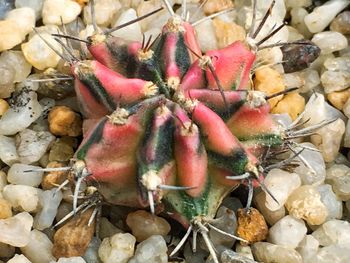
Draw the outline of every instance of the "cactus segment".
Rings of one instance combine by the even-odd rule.
[[[94,113],[94,106],[98,106],[99,112],[103,111],[103,107],[105,107],[105,112],[110,113],[115,109],[117,105],[131,105],[136,103],[143,99],[156,95],[158,91],[158,87],[151,82],[140,79],[128,79],[113,71],[97,61],[82,61],[73,66],[73,71],[79,81],[76,89],[79,96],[80,103],[87,114],[92,112],[94,116],[98,114]]]
[[[180,107],[176,107],[175,112],[174,112],[178,119],[176,121],[176,127],[174,137],[174,154],[177,166],[177,178],[181,186],[190,187],[195,187],[184,192],[193,197],[198,197],[204,190],[207,179],[207,175],[208,157],[204,146],[201,141],[199,130],[198,126],[191,122],[184,111]]]
[[[117,72],[126,77],[135,77],[135,73],[137,66],[137,55],[141,47],[141,43],[136,41],[132,42],[127,41],[123,39],[109,35],[97,34],[90,37],[89,38],[88,50],[97,61],[116,72]]]
[[[243,43],[237,41],[226,47],[222,49],[209,51],[205,54],[211,58],[212,64],[224,90],[231,90],[246,89],[248,84],[250,71],[253,64],[255,60],[255,54],[248,49]],[[212,73],[209,69],[206,69],[206,76],[208,83],[208,89],[217,89],[219,88]]]

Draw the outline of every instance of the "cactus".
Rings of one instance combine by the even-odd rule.
[[[166,213],[188,229],[186,236],[173,253],[179,249],[193,228],[201,233],[215,261],[219,262],[207,234],[208,222],[213,219],[222,199],[243,181],[264,187],[263,183],[264,165],[262,161],[271,150],[278,151],[287,147],[295,151],[291,138],[308,134],[311,130],[294,132],[294,126],[286,130],[275,123],[269,113],[268,97],[263,93],[248,89],[257,46],[254,40],[262,25],[254,33],[250,33],[246,42],[237,41],[222,49],[209,51],[202,55],[193,26],[167,7],[172,16],[164,26],[159,37],[138,42],[129,42],[109,34],[112,30],[96,33],[85,41],[93,59],[80,61],[73,58],[69,60],[79,103],[86,123],[91,123],[74,158],[80,163],[71,168],[76,184],[74,198],[76,199],[81,181],[98,182],[98,188],[92,193],[96,201],[97,191],[104,201],[111,204],[142,208],[150,207],[153,213]],[[78,207],[75,200],[74,212],[90,205],[91,201]]]

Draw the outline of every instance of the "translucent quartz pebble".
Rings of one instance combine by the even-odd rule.
[[[17,145],[18,143],[17,151],[21,162],[28,164],[36,162],[44,155],[47,150],[49,146],[55,139],[55,138],[50,132],[46,131],[41,131],[37,132],[29,129],[25,129],[19,133],[17,137]]]
[[[343,209],[341,200],[339,200],[335,194],[332,189],[332,186],[328,184],[324,184],[317,187],[318,190],[321,195],[321,199],[322,203],[326,206],[328,211],[328,215],[326,220],[335,219],[340,219],[342,216]]]
[[[274,169],[269,172],[264,181],[265,186],[277,200],[278,204],[268,193],[266,196],[266,201],[265,203],[266,207],[272,211],[275,211],[281,208],[285,203],[289,195],[296,189],[301,185],[301,182],[298,174],[294,173],[290,173],[279,169]]]
[[[305,107],[305,112],[303,116],[302,120],[306,122],[305,125],[307,127],[313,126],[321,123],[325,121],[336,120],[332,123],[316,130],[316,134],[311,136],[311,141],[321,152],[325,161],[329,162],[333,161],[338,154],[342,138],[345,131],[345,124],[343,119],[346,119],[342,113],[333,107],[328,104],[325,100],[323,95],[319,93],[314,93],[310,98],[308,102]]]
[[[309,30],[304,21],[305,16],[309,14],[308,13],[306,9],[302,7],[295,7],[291,9],[290,13],[292,18],[291,21],[291,25],[296,29],[302,34],[304,38],[309,38],[313,35],[312,34]]]
[[[31,263],[25,256],[21,254],[22,255],[16,254],[15,256],[8,261],[6,262],[9,263]]]
[[[305,142],[300,144],[300,148],[298,148],[298,151],[303,150],[300,154],[300,157],[307,161],[310,167],[308,167],[297,157],[294,161],[298,161],[298,167],[293,171],[301,177],[302,184],[320,184],[324,182],[326,175],[326,168],[324,160],[322,155],[312,143]],[[308,148],[302,148],[303,146]]]
[[[124,233],[118,233],[109,238],[104,238],[98,251],[99,256],[103,263],[127,263],[129,259],[133,256],[134,252],[134,248],[136,241],[135,237],[128,233],[122,234]]]
[[[19,82],[23,81],[27,78],[31,71],[32,66],[27,62],[22,52],[20,51],[14,51],[10,50],[12,51],[6,51],[2,52],[0,58],[0,62],[13,67],[15,71],[13,82]]]
[[[293,249],[284,247],[282,246],[276,245],[266,242],[257,242],[252,245],[252,248],[253,254],[256,260],[259,261],[266,263],[303,263],[302,256],[301,258],[300,254]]]
[[[311,235],[306,235],[303,240],[299,243],[297,248],[296,249],[302,257],[305,263],[312,261],[313,257],[317,254],[319,247],[319,243],[317,239],[316,239]]]
[[[268,241],[274,244],[279,245],[290,248],[296,248],[301,240],[306,236],[307,229],[303,220],[294,217],[289,215],[287,215],[273,225],[269,230],[269,234]]]
[[[7,110],[0,120],[0,134],[5,135],[12,135],[26,128],[40,116],[42,112],[42,106],[38,103],[37,98],[37,94],[32,91],[24,90],[14,97],[13,104],[11,108]]]
[[[321,81],[322,85],[324,88],[325,93],[329,93],[337,91],[341,91],[349,87],[350,85],[350,72],[348,71],[332,71],[328,70],[328,71],[323,72],[321,76]]]
[[[52,254],[51,249],[52,251],[53,244],[49,238],[42,232],[35,229],[31,231],[30,236],[30,240],[26,246],[22,247],[21,248],[22,253],[33,263],[50,263],[51,261],[55,261],[55,259]]]
[[[218,48],[215,33],[214,26],[212,20],[207,20],[202,23],[197,25],[195,28],[197,35],[198,42],[203,52],[205,52],[209,50],[214,50]],[[205,32],[205,34],[202,33]]]
[[[305,23],[310,31],[310,32],[315,33],[323,31],[330,23],[340,11],[342,11],[345,7],[349,5],[349,1],[347,0],[330,0],[321,6],[314,8],[313,12],[306,16],[305,19]]]
[[[167,246],[165,241],[163,237],[159,235],[155,235],[137,245],[136,251],[135,252],[135,256],[131,258],[128,262],[129,263],[142,263],[146,262],[159,263],[167,263],[168,261],[167,250]]]
[[[57,191],[57,188],[53,188],[53,189],[40,192],[39,199],[41,210],[35,215],[34,220],[34,228],[39,229],[37,230],[42,230],[51,226],[57,213],[58,206],[59,206],[62,199],[62,195],[61,191]]]
[[[19,157],[17,153],[15,142],[15,141],[13,138],[1,135],[0,136],[0,157],[1,161],[8,165],[12,165],[14,163],[19,162]],[[1,119],[0,121],[1,123]]]
[[[285,216],[286,212],[284,205],[283,205],[278,209],[274,211],[271,211],[266,205],[266,193],[263,191],[259,192],[261,193],[254,194],[254,202],[256,206],[257,209],[261,212],[265,219],[268,224],[268,225],[272,226],[273,225],[279,220]]]
[[[227,250],[229,249],[222,251],[220,258],[222,263],[234,263],[238,262],[243,263],[254,263],[257,262],[252,259],[244,256],[231,250]]]
[[[33,219],[30,214],[26,212],[22,212],[12,217],[5,219],[0,219],[0,242],[11,245],[17,247],[22,247],[28,244],[30,240],[30,233],[33,223]]]
[[[328,262],[337,263],[348,263],[350,260],[350,252],[349,248],[347,248],[337,245],[331,245],[319,249],[319,251],[316,257],[314,257],[312,261],[309,262],[314,263],[330,263]]]
[[[40,169],[42,167],[30,165],[18,163],[11,165],[7,175],[7,180],[12,184],[26,185],[31,186],[35,186],[35,187],[39,186],[42,180],[43,176],[43,172],[39,171],[27,172],[25,171],[30,170]]]
[[[39,207],[39,195],[42,190],[40,189],[29,186],[23,185],[6,185],[3,190],[3,194],[4,198],[10,202],[13,208],[20,211],[33,212],[37,211]]]
[[[61,25],[61,18],[63,22],[65,24],[71,22],[76,19],[76,17],[80,14],[81,10],[81,6],[75,1],[69,0],[45,0],[47,1],[44,1],[42,12],[43,22],[46,26],[48,24]]]
[[[321,246],[337,245],[341,246],[346,247],[350,250],[350,223],[346,221],[334,219],[326,222],[322,225],[315,231],[311,235],[318,240]]]
[[[336,31],[341,33],[344,34],[350,34],[350,11],[345,11],[341,13],[331,22],[330,28],[332,31]]]
[[[164,219],[148,212],[143,210],[139,210],[128,214],[126,221],[127,225],[129,226],[133,234],[136,238],[138,242],[140,242],[154,235],[160,235],[165,237],[170,231],[170,226],[168,222]]]
[[[340,33],[339,32],[329,31],[324,31],[314,35],[311,41],[315,43],[321,50],[321,54],[327,54],[344,49],[348,46],[348,42],[346,37]]]
[[[61,57],[57,54],[41,39],[39,35],[35,35],[30,38],[28,42],[22,44],[21,47],[24,55],[26,59],[31,65],[40,70],[43,70],[51,67],[54,68],[57,66],[59,61],[60,61]],[[39,32],[42,38],[44,38],[58,53],[62,54],[62,48],[60,44],[51,36],[49,30],[44,32]],[[55,33],[60,33],[56,31]]]
[[[320,194],[315,186],[305,185],[293,191],[289,197],[286,203],[286,207],[289,212],[289,214],[297,218],[306,220],[308,224],[313,225],[319,225],[323,223],[326,219],[328,215],[327,207],[321,202],[321,198]]]
[[[342,201],[346,201],[350,199],[350,168],[347,166],[343,164],[334,164],[328,169],[327,170],[326,178],[326,182],[333,186],[332,187],[332,188],[335,193]]]
[[[141,30],[140,23],[137,22],[132,24],[128,26],[113,32],[112,35],[118,37],[122,38],[126,40],[135,41],[141,41],[142,39],[142,34]],[[118,19],[111,27],[115,27],[137,18],[137,14],[135,10],[131,8],[123,12]]]
[[[98,26],[106,27],[110,25],[113,19],[121,8],[121,3],[120,5],[119,1],[113,0],[95,0],[95,10],[96,22]],[[86,25],[91,24],[92,24],[91,17],[91,9],[90,5],[86,5],[84,8],[84,21]]]

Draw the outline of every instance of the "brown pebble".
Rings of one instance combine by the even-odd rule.
[[[0,116],[4,115],[4,114],[9,108],[9,104],[5,101],[7,100],[1,99],[0,100]]]
[[[336,31],[341,33],[344,34],[350,34],[350,11],[345,11],[341,13],[331,22],[330,28],[332,31]]]
[[[145,240],[153,235],[160,235],[165,236],[169,233],[171,228],[168,222],[164,219],[160,217],[153,215],[150,213],[143,210],[139,210],[128,214],[126,221],[127,224],[130,228],[137,241],[141,242]]]
[[[42,181],[41,185],[44,190],[48,190],[56,187],[64,182],[68,175],[68,171],[57,171],[55,172],[50,172],[45,175]],[[55,161],[53,162],[48,163],[47,168],[57,168],[67,166],[63,164]]]
[[[280,73],[277,71],[269,67],[261,67],[256,70],[254,84],[255,90],[261,91],[267,94],[268,95],[272,95],[281,91],[285,90],[285,85],[282,77]],[[269,100],[268,101],[272,109],[283,97],[283,95],[281,95],[276,97]]]
[[[54,236],[54,239],[52,251],[53,256],[57,258],[65,257],[67,258],[72,257],[83,256],[94,234],[95,228],[95,220],[88,227],[88,223],[93,211],[93,207],[85,212],[76,216],[73,218],[61,228],[57,230]]]
[[[82,121],[80,116],[69,108],[70,107],[62,106],[55,106],[50,112],[48,118],[50,133],[51,131],[54,135],[65,136],[70,136],[75,137],[81,135],[82,131]]]
[[[264,218],[258,210],[254,208],[250,208],[248,214],[245,209],[240,209],[237,211],[238,223],[237,232],[238,236],[248,241],[248,244],[254,243],[260,241],[265,240],[268,234],[268,227]],[[243,245],[246,243],[242,243]]]
[[[0,219],[4,219],[8,218],[12,216],[12,212],[11,205],[8,201],[2,198],[0,198]]]
[[[218,42],[218,46],[219,48],[223,48],[236,41],[243,41],[246,37],[246,33],[243,27],[240,26],[235,23],[231,22],[226,22],[219,18],[215,18],[214,20],[213,18],[213,23],[217,40]]]
[[[341,91],[335,92],[334,92],[327,94],[327,98],[331,104],[339,110],[342,110],[345,104],[350,97],[350,89],[349,89]]]
[[[281,101],[279,101],[277,105],[273,108],[271,112],[275,114],[277,114],[288,113],[292,120],[295,120],[304,109],[305,107],[305,100],[302,96],[297,93],[290,93],[285,95]]]

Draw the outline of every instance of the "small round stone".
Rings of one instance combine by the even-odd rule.
[[[339,32],[329,31],[323,31],[325,32],[321,32],[314,35],[311,41],[315,43],[321,50],[321,54],[327,54],[344,49],[348,46],[348,42],[346,37],[340,33]]]
[[[38,211],[39,209],[39,193],[43,190],[29,186],[23,185],[7,185],[3,190],[3,195],[6,200],[9,201],[14,209],[19,211],[34,212]]]
[[[271,211],[266,205],[266,195],[264,191],[260,191],[262,192],[255,194],[254,198],[254,202],[256,206],[257,209],[261,212],[264,217],[266,221],[270,226],[274,225],[277,221],[284,217],[286,213],[285,207],[283,205],[278,209],[274,211]]]
[[[23,7],[21,8],[17,8],[12,10],[6,14],[6,20],[13,21],[19,26],[24,36],[33,31],[33,27],[35,27],[36,18],[35,15],[35,11],[31,8],[27,7]]]
[[[286,203],[286,207],[289,212],[289,214],[297,218],[306,220],[308,224],[313,225],[320,225],[327,219],[328,213],[326,206],[321,202],[321,198],[320,194],[317,189],[313,186],[309,185],[305,185],[296,189],[292,193],[288,198]]]
[[[127,263],[129,259],[133,256],[134,252],[134,248],[136,241],[135,237],[128,233],[122,234],[124,233],[117,233],[111,237],[103,239],[98,251],[99,256],[103,263]]]
[[[6,262],[9,263],[32,263],[30,260],[23,255],[16,254],[15,256],[8,261]]]
[[[312,236],[318,240],[321,246],[325,246],[334,245],[334,244],[346,247],[349,249],[350,247],[350,223],[346,221],[334,219],[326,222],[312,233]]]
[[[336,31],[341,33],[344,34],[350,34],[350,11],[345,11],[341,13],[331,22],[330,28],[332,31]]]
[[[82,121],[80,116],[69,108],[65,106],[55,106],[50,112],[48,118],[50,131],[55,135],[66,136],[64,135],[76,137],[80,135],[82,131]]]
[[[332,188],[335,193],[342,201],[346,201],[350,199],[350,168],[347,166],[343,164],[334,164],[325,172],[327,172],[326,177],[326,182],[333,186],[332,187]]]
[[[146,262],[163,263],[168,263],[167,246],[165,241],[163,237],[159,235],[154,235],[140,243],[137,247],[135,253],[134,257],[129,260],[128,263],[142,263]]]
[[[9,66],[12,66],[15,70],[15,72],[13,82],[19,82],[23,81],[27,78],[30,73],[32,68],[31,64],[28,63],[23,54],[21,51],[14,51],[10,50],[12,51],[6,51],[2,53],[1,52],[0,61],[2,62]]]
[[[296,248],[300,242],[306,235],[307,229],[303,220],[292,217],[294,216],[287,215],[273,225],[269,230],[269,234],[268,241],[274,244],[279,245],[286,247],[292,248]]]
[[[213,21],[213,25],[214,27],[217,40],[217,43],[219,48],[223,48],[236,41],[242,41],[245,39],[246,35],[244,28],[237,24],[233,22],[227,22],[219,18],[215,18]]]
[[[75,20],[80,13],[81,11],[81,6],[77,3],[75,1],[67,0],[46,0],[43,5],[42,15],[43,17],[43,23],[46,25],[52,24],[56,25],[60,25],[63,21],[64,24],[69,23]]]
[[[350,97],[350,89],[346,89],[346,90],[335,92],[334,92],[327,94],[327,98],[333,106],[337,108],[338,110],[342,110],[345,104],[348,100]]]
[[[260,241],[265,240],[268,234],[268,227],[264,218],[258,210],[254,208],[250,208],[249,212],[245,209],[239,209],[237,212],[238,224],[237,233],[241,238],[245,239],[248,243],[252,243]]]
[[[150,213],[143,210],[139,210],[128,214],[126,221],[127,224],[130,228],[133,234],[138,242],[145,240],[153,235],[157,235],[166,236],[170,231],[170,226],[168,222],[164,219],[160,217],[153,215]]]
[[[302,96],[297,93],[293,92],[285,95],[282,100],[279,101],[276,106],[272,109],[271,113],[277,114],[288,113],[290,117],[294,120],[298,117],[300,113],[302,113],[305,107],[305,100]]]
[[[300,254],[293,249],[284,247],[279,245],[275,245],[267,242],[257,242],[252,245],[252,250],[255,260],[260,261],[258,262],[273,263],[303,263],[302,256],[301,258]]]
[[[57,171],[53,172],[48,172],[44,177],[41,183],[42,188],[45,190],[49,190],[56,187],[61,184],[66,180],[68,175],[68,171]],[[47,168],[55,168],[63,167],[67,166],[63,164],[55,161],[48,163]]]
[[[121,9],[121,5],[119,1],[111,0],[95,0],[95,12],[96,22],[98,26],[105,27],[109,26],[119,10]],[[85,24],[92,24],[91,15],[91,6],[90,8],[91,1],[90,4],[85,6],[84,9],[84,20]]]

